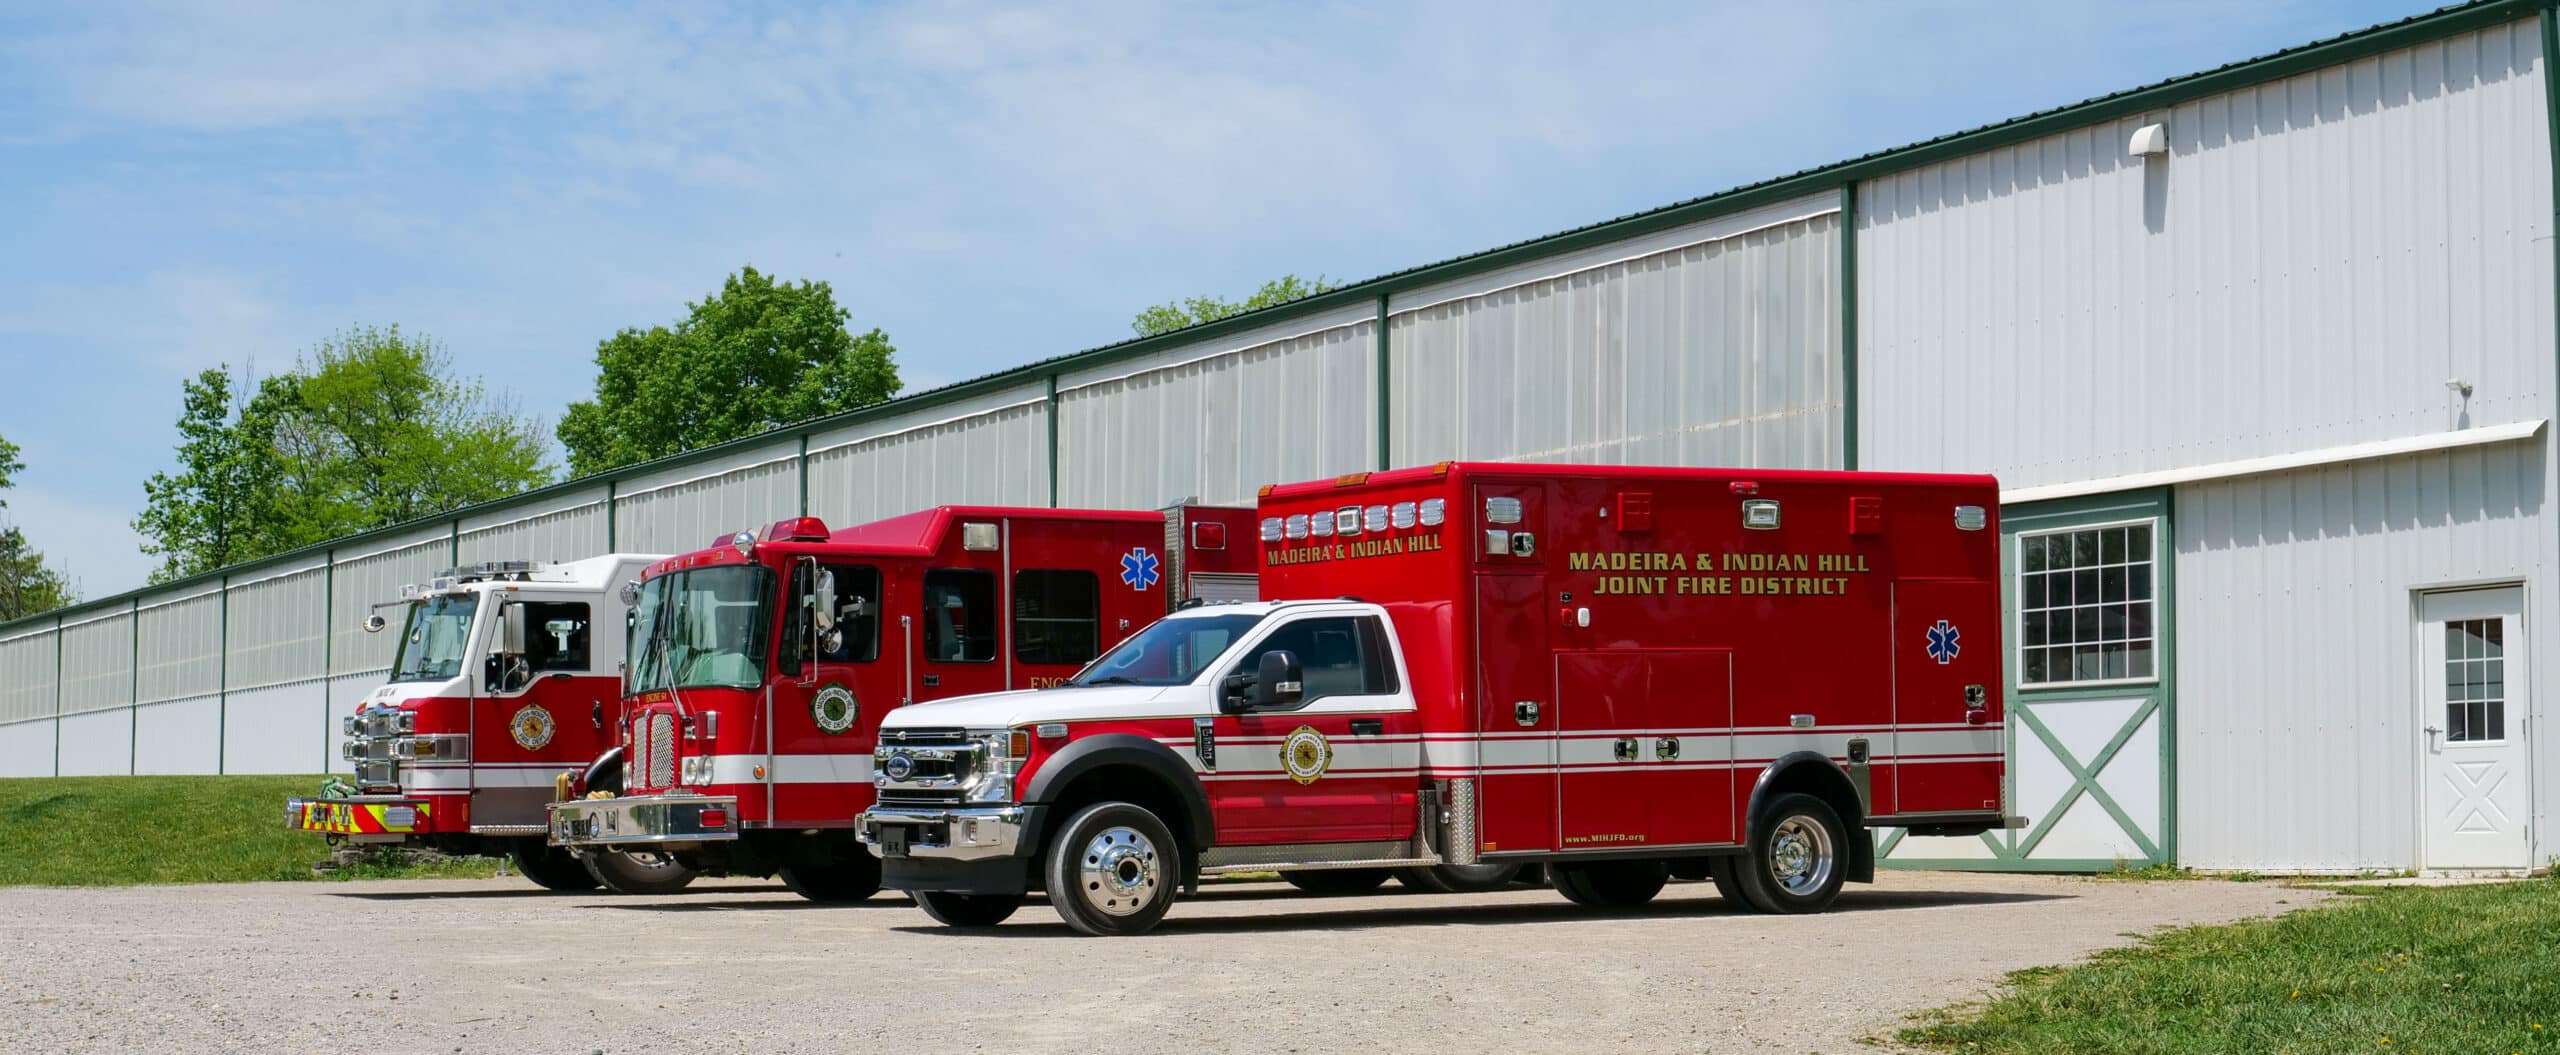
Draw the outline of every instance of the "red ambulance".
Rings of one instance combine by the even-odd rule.
[[[1096,935],[1146,932],[1202,875],[1269,869],[1306,873],[1501,863],[1543,863],[1566,898],[1602,909],[1644,904],[1671,878],[1713,878],[1724,895],[1762,912],[1815,912],[1874,871],[1871,827],[1950,835],[2019,825],[2004,809],[1996,486],[1990,477],[1672,468],[1444,464],[1265,489],[1258,512],[1263,602],[1189,607],[1136,634],[1052,690],[984,695],[898,710],[884,719],[872,767],[880,790],[858,833],[882,858],[885,879],[947,925],[993,925],[1038,889],[1074,929]]]
[[[639,867],[598,867],[610,887],[624,892],[661,894],[697,874],[780,875],[792,889],[814,900],[853,900],[878,891],[878,861],[852,839],[851,820],[872,803],[872,739],[885,714],[914,701],[1062,683],[1103,649],[1162,617],[1185,588],[1252,594],[1251,511],[1194,506],[1160,513],[947,505],[837,531],[815,518],[790,519],[651,564],[630,587],[631,628],[617,743],[579,773],[561,775],[549,813],[549,842],[592,860],[675,866],[661,884]]]

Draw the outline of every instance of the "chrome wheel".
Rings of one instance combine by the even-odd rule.
[[[1796,814],[1780,822],[1772,832],[1767,859],[1771,879],[1790,895],[1808,896],[1820,891],[1829,883],[1837,858],[1828,827],[1811,817]]]
[[[1157,847],[1143,834],[1127,826],[1112,826],[1101,831],[1085,844],[1078,865],[1081,898],[1096,911],[1113,916],[1135,915],[1157,898],[1162,877]]]

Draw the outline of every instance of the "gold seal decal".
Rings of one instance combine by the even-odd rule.
[[[548,711],[536,704],[528,704],[514,714],[509,723],[509,730],[514,741],[522,748],[529,751],[540,750],[551,742],[557,725]]]
[[[1310,726],[1302,725],[1286,737],[1281,746],[1280,754],[1285,770],[1294,781],[1302,785],[1310,784],[1324,776],[1333,756],[1332,748],[1324,736]]]

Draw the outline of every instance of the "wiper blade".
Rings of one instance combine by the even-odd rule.
[[[1136,680],[1125,676],[1114,675],[1077,682],[1069,683],[1073,686],[1080,687],[1111,685],[1135,685],[1140,684]]]

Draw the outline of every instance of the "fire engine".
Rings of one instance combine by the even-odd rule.
[[[682,885],[690,874],[664,860],[599,858],[583,863],[545,844],[546,814],[558,770],[583,764],[613,740],[620,723],[625,604],[616,588],[661,556],[617,553],[566,563],[490,562],[452,569],[426,583],[403,586],[400,600],[376,606],[404,610],[391,676],[342,721],[342,756],[354,766],[353,795],[288,801],[287,826],[358,844],[426,845],[452,854],[508,855],[527,879],[553,890],[593,889],[604,875],[628,885]],[[378,633],[390,624],[377,612],[365,620],[365,629]]]
[[[1565,898],[1604,910],[1645,904],[1672,878],[1712,879],[1723,895],[1760,912],[1797,913],[1828,908],[1845,882],[1873,880],[1872,827],[1951,835],[2020,825],[2004,808],[1996,481],[1980,476],[1451,463],[1264,489],[1258,512],[1262,602],[1187,607],[1121,643],[1053,691],[985,695],[902,709],[884,719],[874,760],[878,803],[859,820],[858,836],[882,857],[884,880],[949,926],[992,926],[1037,888],[1073,929],[1098,936],[1147,932],[1200,877],[1248,870],[1351,871],[1493,863],[1542,863]]]
[[[1166,615],[1171,594],[1253,596],[1251,510],[1192,506],[1165,512],[945,506],[835,531],[805,516],[723,538],[709,548],[656,562],[632,586],[631,658],[623,688],[626,716],[617,742],[578,774],[563,775],[550,816],[550,842],[585,857],[615,851],[658,855],[708,874],[779,875],[791,889],[815,901],[859,900],[879,890],[879,862],[852,839],[852,820],[872,803],[872,739],[885,714],[914,701],[1062,683],[1107,646]]]

